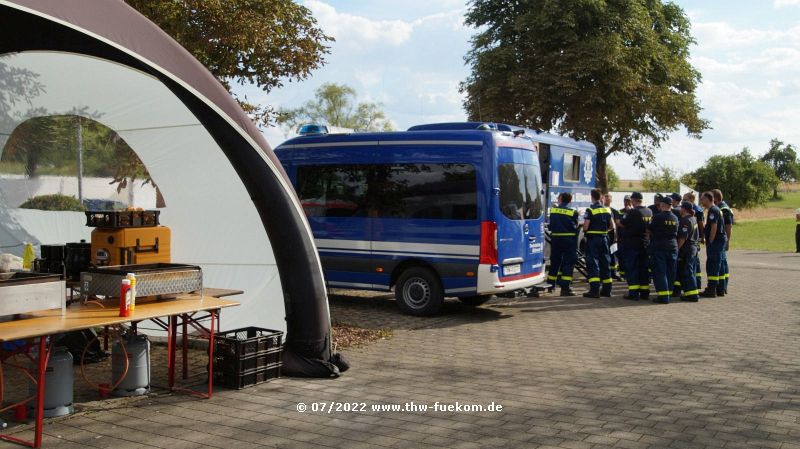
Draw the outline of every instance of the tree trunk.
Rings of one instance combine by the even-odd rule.
[[[608,191],[607,173],[606,171],[607,161],[605,152],[598,148],[596,158],[596,188],[600,189],[602,193],[607,193]]]

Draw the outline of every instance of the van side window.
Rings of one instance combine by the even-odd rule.
[[[564,154],[563,169],[563,177],[565,181],[576,182],[580,182],[580,170],[581,168],[580,155],[566,153]]]
[[[297,190],[302,207],[308,217],[351,217],[365,214],[366,196],[366,172],[364,166],[342,166],[323,165],[319,166],[298,166],[297,183]]]
[[[299,166],[297,177],[297,191],[307,217],[354,217],[422,219],[477,220],[477,180],[475,168],[468,164],[419,164],[388,164]]]
[[[379,217],[390,218],[466,220],[477,220],[477,182],[475,168],[467,164],[434,164],[419,163],[409,164],[373,165],[373,178],[369,183],[369,201],[377,208]]]

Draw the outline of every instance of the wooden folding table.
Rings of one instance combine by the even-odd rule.
[[[174,389],[175,355],[178,317],[182,318],[184,353],[184,368],[186,364],[187,324],[207,335],[209,340],[208,393],[201,396],[210,398],[212,393],[214,332],[219,322],[219,312],[223,308],[239,305],[239,303],[219,298],[241,293],[241,291],[205,288],[203,297],[197,294],[180,295],[176,298],[138,304],[130,317],[120,317],[118,308],[113,306],[113,302],[108,302],[105,308],[95,304],[76,304],[67,308],[63,316],[59,310],[44,311],[31,313],[12,321],[0,322],[0,343],[19,340],[37,340],[38,352],[38,359],[36,380],[37,384],[37,394],[24,402],[36,399],[34,441],[27,441],[8,435],[0,435],[0,439],[17,443],[36,448],[41,447],[43,423],[45,380],[45,373],[53,342],[48,345],[48,338],[54,335],[93,328],[110,326],[147,320],[165,324],[162,318],[167,318],[169,387]],[[207,311],[211,319],[210,329],[204,329],[193,315]]]

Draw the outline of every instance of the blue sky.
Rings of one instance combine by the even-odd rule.
[[[314,90],[325,82],[343,83],[354,87],[362,100],[382,102],[386,113],[397,129],[405,129],[414,124],[465,119],[457,86],[469,74],[462,58],[469,48],[469,40],[474,31],[462,25],[467,3],[461,0],[300,0],[314,15],[323,29],[337,39],[324,67],[315,71],[309,80],[288,83],[267,95],[254,88],[239,88],[252,100],[278,107],[295,107],[312,98]],[[705,132],[701,140],[688,138],[683,131],[677,131],[658,153],[657,163],[673,167],[682,172],[691,171],[711,155],[735,153],[747,145],[756,155],[765,152],[770,139],[775,137],[800,147],[800,0],[678,0],[691,19],[697,44],[692,49],[692,62],[703,75],[703,82],[698,91],[704,118],[710,119],[713,129]],[[641,173],[626,157],[613,157],[609,162],[623,178],[639,178]],[[277,146],[285,137],[279,129],[267,129],[264,133],[271,145]]]

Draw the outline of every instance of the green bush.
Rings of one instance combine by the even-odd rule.
[[[54,211],[84,211],[85,209],[79,200],[73,196],[70,196],[58,194],[51,194],[47,195],[41,195],[29,199],[19,206],[21,208]]]

